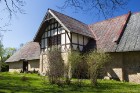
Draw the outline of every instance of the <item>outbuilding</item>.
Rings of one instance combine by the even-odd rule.
[[[33,71],[37,71],[39,70],[39,66],[40,52],[40,45],[36,42],[29,42],[26,44],[20,49],[15,53],[7,60],[6,61],[6,62],[9,66],[9,72],[16,72],[14,71],[19,72],[23,71],[21,72]]]

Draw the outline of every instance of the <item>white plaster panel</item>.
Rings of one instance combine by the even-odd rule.
[[[70,43],[70,40],[67,34],[66,35],[66,43]]]
[[[61,44],[65,44],[65,34],[62,34],[61,37]]]
[[[77,41],[77,34],[72,33],[72,43],[77,43],[75,44],[79,43]]]

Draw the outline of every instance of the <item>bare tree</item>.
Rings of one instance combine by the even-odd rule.
[[[25,13],[23,9],[24,4],[25,6],[25,1],[23,0],[0,0],[0,13],[1,11],[0,18],[0,22],[1,20],[0,25],[0,31],[8,31],[4,28],[10,25],[9,21],[7,20],[12,20],[10,19],[14,16],[12,15],[17,15],[19,13],[24,14]]]
[[[76,10],[80,10],[88,12],[90,12],[91,10],[92,14],[98,14],[100,16],[101,14],[106,18],[114,13],[114,11],[116,11],[120,9],[123,9],[125,5],[126,6],[130,0],[65,0],[64,5],[58,8],[64,9],[70,7],[74,8]]]
[[[3,6],[3,10],[6,11],[8,11],[9,15],[10,19],[14,13],[15,16],[15,14],[20,13],[24,13],[24,11],[22,7],[25,5],[25,1],[23,0],[0,0],[0,4],[5,4]]]

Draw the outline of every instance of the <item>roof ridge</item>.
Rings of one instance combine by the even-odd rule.
[[[125,21],[125,22],[122,26],[121,30],[117,33],[118,37],[117,37],[115,42],[118,43],[119,43],[120,40],[125,30],[127,24],[129,20],[132,13],[131,12],[130,10],[126,16]]]
[[[87,25],[89,26],[99,23],[107,21],[118,18],[119,17],[127,15],[129,13],[118,16],[114,17],[104,20],[100,21],[90,24]]]

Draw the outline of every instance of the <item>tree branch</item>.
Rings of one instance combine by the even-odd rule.
[[[121,9],[126,5],[128,4],[126,3],[130,1],[128,0],[65,0],[64,5],[59,7],[61,9],[67,9],[65,8],[71,7],[75,9],[76,10],[80,10],[88,12],[92,11],[92,14],[94,10],[94,14],[97,14],[102,15],[106,18],[110,16],[111,15],[113,15],[114,11],[118,11],[116,10]]]

